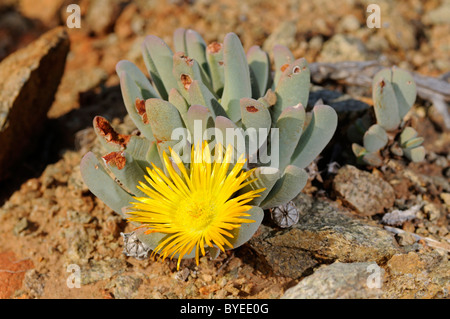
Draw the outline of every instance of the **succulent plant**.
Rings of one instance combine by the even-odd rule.
[[[425,148],[421,145],[423,142],[423,138],[419,137],[416,131],[405,123],[404,118],[414,103],[416,98],[416,87],[413,78],[408,72],[396,67],[383,69],[374,76],[372,86],[372,90],[374,105],[374,111],[377,123],[369,127],[370,123],[367,117],[362,118],[357,120],[354,126],[349,130],[351,136],[362,136],[362,146],[356,142],[352,146],[353,152],[360,162],[366,164],[374,166],[382,166],[383,160],[380,151],[387,148],[393,154],[399,156],[406,156],[410,161],[419,162],[423,160],[425,155]]]
[[[116,132],[108,121],[101,117],[94,118],[94,129],[104,148],[109,152],[100,159],[91,152],[85,155],[80,166],[84,181],[92,192],[114,210],[140,227],[136,231],[137,237],[151,249],[162,252],[163,256],[190,258],[198,255],[199,245],[204,255],[207,250],[214,257],[223,249],[236,248],[249,240],[258,228],[264,215],[263,210],[286,204],[296,196],[305,186],[308,177],[305,169],[327,145],[336,130],[338,114],[328,105],[315,105],[310,113],[305,110],[308,100],[310,81],[310,73],[306,59],[295,59],[289,49],[283,46],[275,46],[273,52],[275,72],[271,72],[269,55],[257,46],[250,47],[246,55],[238,37],[233,33],[227,34],[222,44],[215,42],[207,45],[200,35],[193,30],[177,29],[174,34],[175,54],[164,41],[155,36],[147,36],[142,47],[143,57],[151,80],[135,65],[128,61],[120,61],[116,67],[127,112],[139,131],[141,135],[122,135]],[[189,184],[189,172],[196,164],[186,162],[200,151],[195,146],[210,142],[210,147],[203,147],[203,151],[215,156],[223,150],[218,141],[203,134],[210,129],[225,136],[228,131],[241,132],[245,136],[243,152],[247,161],[240,168],[248,175],[234,194],[230,197],[230,201],[249,196],[247,215],[254,223],[244,222],[229,232],[223,230],[224,238],[195,245],[186,244],[190,249],[172,247],[164,251],[161,247],[174,243],[167,239],[168,233],[152,231],[156,226],[145,231],[146,222],[136,217],[136,200],[147,197],[158,187],[156,180],[160,178],[173,188],[180,177]],[[189,135],[185,144],[173,138],[173,133],[181,128]],[[231,153],[237,154],[232,164],[239,168],[239,148],[234,144]],[[270,154],[267,161],[261,159],[263,154]],[[199,122],[201,134],[196,135]],[[229,173],[234,172],[230,164]],[[185,165],[179,165],[180,159]],[[184,189],[182,183],[177,186]]]

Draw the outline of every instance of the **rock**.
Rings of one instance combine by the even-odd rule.
[[[332,38],[325,42],[318,58],[318,62],[328,62],[357,61],[363,61],[369,59],[368,53],[366,48],[362,41],[355,37],[339,34],[335,34]]]
[[[384,209],[392,207],[394,204],[395,198],[394,191],[390,184],[385,181],[381,178],[374,175],[368,172],[360,170],[350,164],[340,168],[334,179],[333,185],[334,189],[343,199],[347,203],[360,214],[366,216],[370,216],[381,213],[384,213]]]
[[[90,260],[88,264],[81,267],[81,284],[85,285],[94,283],[100,280],[108,279],[125,271],[126,267],[125,261],[115,258],[105,258],[107,259],[97,261],[95,260]]]
[[[337,261],[344,262],[375,262],[380,263],[387,260],[399,250],[394,238],[390,233],[380,227],[366,224],[350,216],[346,211],[331,206],[329,202],[319,199],[312,200],[308,195],[301,194],[293,201],[301,213],[299,222],[291,228],[286,230],[279,230],[263,225],[248,243],[274,271],[278,275],[294,278],[303,276],[320,263]]]
[[[436,25],[439,24],[449,24],[450,8],[450,1],[446,0],[444,0],[440,6],[433,10],[428,11],[423,17],[423,22],[426,24]]]
[[[86,17],[86,22],[90,30],[99,35],[103,35],[108,33],[112,31],[115,23],[120,14],[122,9],[119,0],[96,0],[94,1],[90,1]]]
[[[40,21],[47,27],[53,27],[57,26],[60,22],[61,18],[59,14],[63,5],[66,0],[20,0],[20,11],[22,14],[24,16],[31,19],[36,19]],[[36,9],[41,8],[43,9]]]
[[[352,15],[345,15],[339,22],[337,26],[337,33],[346,32],[352,32],[357,31],[360,27],[360,22],[358,18],[356,16]]]
[[[272,52],[273,46],[276,45],[283,45],[289,48],[294,47],[295,43],[295,37],[297,29],[295,22],[287,20],[282,22],[269,36],[264,43],[263,48],[266,52]]]
[[[107,288],[114,288],[113,291],[114,297],[117,299],[130,299],[134,297],[137,293],[138,288],[142,284],[143,280],[129,275],[121,275],[114,279],[108,284]]]
[[[34,268],[31,270],[27,271],[24,280],[24,286],[26,290],[28,295],[32,298],[37,298],[43,295],[45,286],[45,282],[46,276],[37,272]]]
[[[30,227],[30,223],[26,217],[23,217],[16,223],[13,229],[13,232],[15,236],[18,236],[24,233],[24,231],[28,229]]]
[[[427,214],[428,218],[430,221],[434,221],[438,219],[441,215],[441,213],[438,207],[435,205],[431,203],[427,203],[423,208],[424,213]]]
[[[33,145],[37,144],[40,131],[42,130],[46,115],[53,101],[55,93],[63,73],[67,54],[69,50],[69,42],[67,34],[63,27],[58,27],[46,33],[28,46],[14,53],[3,60],[0,64],[0,146],[0,179],[4,178],[11,172],[10,167],[20,159],[25,153],[29,153]]]
[[[396,299],[401,298],[405,299],[418,298],[422,299],[435,298],[449,298],[450,284],[450,264],[447,254],[441,255],[435,251],[418,254],[414,251],[407,254],[398,254],[393,256],[387,263],[387,269],[388,277],[386,283],[383,287],[383,298]]]
[[[382,27],[377,31],[388,41],[391,46],[397,49],[409,50],[413,50],[417,47],[416,33],[417,31],[415,26],[404,18],[399,13],[394,15],[388,15],[384,17],[382,23]]]
[[[448,206],[450,209],[450,193],[441,193],[440,196],[443,201],[447,207]]]
[[[32,269],[34,266],[32,261],[28,259],[17,260],[15,254],[12,252],[2,252],[0,255],[0,269],[4,271],[0,271],[0,299],[6,299],[11,297],[14,293],[14,292],[22,287],[22,283],[24,279],[26,271]]]
[[[284,299],[358,299],[379,298],[382,293],[381,285],[384,274],[384,270],[376,264],[367,262],[361,263],[345,263],[335,262],[335,263],[321,267],[312,274],[301,281],[295,286],[287,290],[281,298]]]

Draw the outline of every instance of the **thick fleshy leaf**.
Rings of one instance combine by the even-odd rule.
[[[305,120],[305,110],[303,106],[299,104],[295,106],[284,109],[277,121],[277,125],[276,126],[279,130],[279,152],[280,156],[279,161],[280,161],[279,166],[280,170],[284,170],[284,169],[290,162],[291,157],[299,141],[302,134]]]
[[[241,116],[241,120],[243,125],[245,129],[254,128],[257,130],[261,128],[265,129],[268,132],[271,126],[271,118],[270,113],[266,106],[262,103],[258,101],[251,98],[242,98],[240,101]]]
[[[104,168],[102,164],[92,152],[88,152],[82,159],[80,165],[81,176],[91,192],[105,203],[110,208],[125,218],[125,217],[121,208],[129,206],[130,202],[135,201],[129,193],[128,193],[114,181]]]
[[[270,78],[270,69],[269,58],[266,52],[262,50],[259,46],[252,46],[247,53],[247,59],[250,70],[251,81],[252,87],[252,97],[256,99],[264,95],[268,87],[268,83]]]
[[[303,133],[295,150],[291,158],[291,163],[301,168],[305,168],[316,158],[329,142],[333,136],[337,127],[337,115],[334,109],[327,105],[316,105],[311,112],[312,117]]]
[[[281,77],[281,76],[285,70],[285,68],[289,66],[289,65],[295,61],[294,57],[291,51],[286,47],[282,45],[275,45],[273,48],[273,53],[275,68],[275,73],[274,80],[272,85],[272,89],[275,90]]]
[[[187,54],[186,41],[186,32],[187,30],[183,28],[177,28],[174,32],[173,40],[175,51],[176,52],[183,52]]]
[[[256,206],[252,206],[252,208],[248,211],[246,213],[251,215],[247,217],[242,218],[252,220],[255,222],[247,223],[242,223],[240,227],[232,230],[233,238],[228,238],[229,242],[234,246],[232,247],[226,247],[227,250],[236,248],[240,246],[249,241],[258,229],[262,221],[264,216],[264,212],[261,208]]]
[[[127,144],[126,151],[131,155],[141,168],[145,169],[149,164],[147,160],[147,155],[149,147],[151,144],[156,142],[152,141],[151,143],[148,139],[138,136],[131,136],[129,141]]]
[[[214,128],[214,120],[212,116],[210,111],[206,107],[199,105],[192,105],[189,109],[187,115],[187,122],[186,124],[191,134],[192,142],[194,146],[201,145],[202,141],[203,141],[205,136],[205,132],[207,128]]]
[[[265,144],[271,127],[271,116],[269,111],[265,105],[258,101],[250,98],[242,98],[240,101],[242,124],[246,134],[248,137],[248,142],[246,142],[246,150],[250,163],[256,163],[257,154],[259,149]]]
[[[401,121],[399,114],[398,105],[396,95],[390,81],[389,82],[386,78],[382,77],[378,81],[373,83],[373,95],[374,107],[375,115],[377,119],[377,123],[387,131],[391,131],[397,129]]]
[[[224,71],[223,50],[223,46],[221,43],[213,42],[207,46],[206,53],[207,60],[209,67],[213,89],[215,94],[222,96],[224,84]]]
[[[391,68],[387,68],[383,69],[377,73],[374,77],[373,81],[374,85],[383,79],[391,83],[394,92],[398,108],[399,118],[401,119],[405,116],[410,109],[414,103],[416,98],[416,86],[412,75],[408,72],[399,68],[395,66]]]
[[[209,68],[206,57],[206,44],[204,40],[200,34],[194,30],[188,29],[185,34],[187,53],[188,57],[195,59],[198,63],[208,82],[210,82],[210,73]]]
[[[240,128],[232,121],[226,117],[221,116],[217,116],[215,120],[216,138],[222,141],[221,143],[226,147],[228,144],[232,144],[234,148],[234,156],[235,154],[234,160],[237,160],[237,156],[245,152],[245,140],[243,142],[243,138],[239,138],[244,136],[242,128]]]
[[[277,168],[271,167],[264,167],[260,166],[255,169],[248,179],[249,180],[257,179],[254,182],[244,187],[240,192],[242,194],[254,190],[265,188],[265,190],[259,193],[259,197],[254,198],[250,203],[250,204],[255,206],[259,206],[260,204],[267,196],[272,189],[276,182],[280,179],[281,175],[281,171]]]
[[[226,113],[216,98],[206,86],[202,82],[194,80],[191,84],[188,90],[189,98],[190,105],[201,105],[206,107],[210,110],[211,114],[214,118],[219,115],[226,116]]]
[[[176,86],[185,99],[189,101],[189,96],[188,91],[193,81],[196,80],[202,82],[202,75],[201,70],[199,64],[195,60],[188,57],[183,53],[178,52],[173,55],[173,68],[172,73],[177,82],[177,86]]]
[[[145,175],[144,171],[128,152],[114,152],[106,155],[102,157],[106,167],[110,170],[118,181],[122,184],[125,189],[136,196],[145,196],[145,194],[136,187],[139,181],[145,182],[144,175]]]
[[[272,107],[273,115],[273,121],[276,121],[281,113],[285,108],[299,104],[306,106],[308,101],[310,86],[310,72],[307,61],[303,58],[296,60],[285,69],[280,79],[275,91],[277,98],[276,104]]]
[[[260,205],[263,209],[267,209],[279,206],[285,204],[290,201],[298,195],[305,186],[308,180],[308,175],[305,170],[294,165],[288,165],[285,170],[282,177],[278,180],[264,201]]]
[[[160,96],[148,79],[140,69],[133,63],[126,60],[122,60],[117,63],[116,68],[116,72],[119,76],[122,71],[126,72],[134,81],[139,89],[144,100],[150,98],[159,98]]]
[[[378,152],[372,153],[366,152],[362,157],[362,161],[367,164],[376,167],[380,166],[383,164],[383,160],[379,153]]]
[[[423,146],[419,146],[414,148],[408,149],[410,148],[404,149],[403,149],[405,156],[409,159],[414,162],[420,162],[424,160],[426,154],[425,149]]]
[[[175,106],[180,114],[180,115],[185,123],[186,123],[186,117],[189,106],[189,105],[185,99],[176,88],[174,88],[170,90],[168,100],[171,104]]]
[[[412,75],[408,72],[393,66],[392,73],[392,84],[397,98],[399,114],[400,118],[403,118],[408,112],[413,105],[416,99],[416,85]]]
[[[154,164],[155,165],[161,169],[165,168],[164,167],[160,158],[156,141],[153,142],[151,142],[151,143],[146,154],[146,166],[143,168],[145,169],[148,167],[152,168]]]
[[[388,136],[386,132],[380,125],[374,123],[364,135],[363,140],[364,146],[367,150],[369,152],[376,152],[385,147],[388,141]]]
[[[414,128],[410,127],[405,127],[400,135],[400,145],[403,145],[410,140],[417,137],[418,133],[417,132]]]
[[[110,152],[124,150],[130,138],[129,135],[120,134],[116,132],[108,120],[100,116],[95,116],[93,122],[93,127],[97,137],[100,142],[106,151]]]
[[[136,126],[147,139],[153,140],[153,134],[151,126],[148,122],[148,119],[146,118],[145,109],[143,108],[144,98],[142,92],[137,85],[134,79],[125,71],[119,69],[119,75],[121,90],[125,106],[129,115],[133,122]]]
[[[148,99],[145,104],[150,123],[152,126],[154,135],[161,158],[163,153],[169,151],[169,147],[173,147],[177,142],[176,140],[172,140],[172,135],[176,129],[184,129],[183,122],[179,113],[175,106],[168,102],[160,99]]]
[[[356,143],[353,143],[352,146],[352,150],[355,156],[359,158],[362,158],[363,155],[367,153],[367,150],[362,146]]]
[[[163,99],[167,100],[168,94],[171,88],[176,88],[177,84],[172,74],[173,62],[173,53],[171,50],[163,40],[153,35],[150,35],[146,37],[142,46],[142,52],[144,61],[153,82],[158,91]]]
[[[241,118],[240,105],[240,98],[250,98],[252,95],[252,90],[251,86],[249,68],[244,50],[240,41],[236,34],[232,33],[228,33],[225,38],[223,51],[224,59],[224,89],[221,101],[223,107],[232,121],[236,122]]]
[[[424,138],[420,137],[415,137],[417,138],[413,138],[403,144],[402,143],[402,148],[405,148],[410,149],[415,148],[419,146],[424,142]]]

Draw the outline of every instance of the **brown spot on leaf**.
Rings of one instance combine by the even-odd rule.
[[[222,66],[224,65],[224,62],[223,61],[219,61],[218,64]]]
[[[207,46],[207,52],[212,54],[217,53],[222,49],[222,44],[217,42],[213,42]]]
[[[381,80],[379,86],[380,84],[380,93],[383,93],[383,89],[385,85],[385,81],[383,80]]]
[[[289,66],[289,64],[285,64],[281,66],[280,69],[283,73]]]
[[[188,66],[193,66],[194,62],[193,64],[193,59],[189,58],[188,56],[182,55],[181,54],[180,58],[183,59]]]
[[[130,135],[125,135],[117,133],[106,119],[100,116],[96,116],[94,119],[94,128],[98,131],[100,135],[104,137],[107,142],[119,145],[122,147],[125,147],[131,137]]]
[[[105,162],[107,165],[116,166],[119,170],[123,169],[126,163],[126,159],[123,155],[123,152],[112,152],[102,157]]]
[[[148,118],[145,107],[145,101],[141,99],[137,98],[136,97],[135,106],[138,113],[141,117],[143,121],[144,124],[148,124],[149,123]]]
[[[187,90],[188,90],[192,82],[192,80],[190,76],[185,74],[181,74],[180,79],[186,91]]]
[[[293,70],[292,71],[293,74],[296,74],[301,72],[301,68],[298,66],[294,66]]]
[[[246,108],[248,112],[255,113],[259,111],[255,106],[247,106]]]

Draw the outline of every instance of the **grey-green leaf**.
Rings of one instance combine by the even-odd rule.
[[[92,193],[103,201],[109,207],[124,218],[127,217],[123,215],[122,208],[128,206],[130,202],[134,200],[130,194],[129,194],[116,183],[105,170],[103,166],[97,158],[92,152],[88,152],[83,158],[80,164],[80,169],[82,177],[84,181]]]
[[[176,88],[177,84],[172,74],[173,62],[172,58],[173,54],[171,50],[163,40],[153,35],[150,35],[146,37],[142,46],[142,52],[145,64],[152,79],[155,86],[163,99],[167,100],[168,94],[171,88]]]
[[[247,59],[250,70],[251,81],[252,87],[252,97],[256,99],[264,95],[268,87],[270,76],[270,69],[269,58],[266,52],[260,49],[260,47],[255,45],[250,48],[247,53]]]
[[[221,101],[223,107],[232,121],[236,122],[241,118],[240,105],[240,98],[250,98],[252,95],[252,90],[251,86],[249,68],[244,50],[240,41],[236,34],[232,33],[228,33],[225,38],[223,51],[224,59],[224,89]],[[235,80],[239,78],[239,82]]]
[[[276,121],[281,113],[285,108],[299,104],[306,106],[308,101],[310,86],[310,72],[307,61],[303,58],[301,58],[290,64],[284,71],[280,79],[275,91],[277,98],[276,104],[272,107],[273,113],[273,121]]]
[[[337,127],[337,115],[334,109],[327,105],[316,105],[312,111],[312,118],[308,125],[304,131],[294,152],[291,159],[291,163],[301,168],[307,167],[320,153],[326,146],[331,139]]]
[[[386,146],[386,145],[388,141],[388,136],[386,132],[380,125],[374,123],[364,135],[363,141],[364,145],[368,152],[376,152]]]
[[[267,209],[275,207],[284,204],[288,202],[297,196],[305,186],[308,180],[308,175],[305,170],[294,165],[288,165],[285,170],[280,180],[278,180],[266,198],[261,204],[262,209]]]

